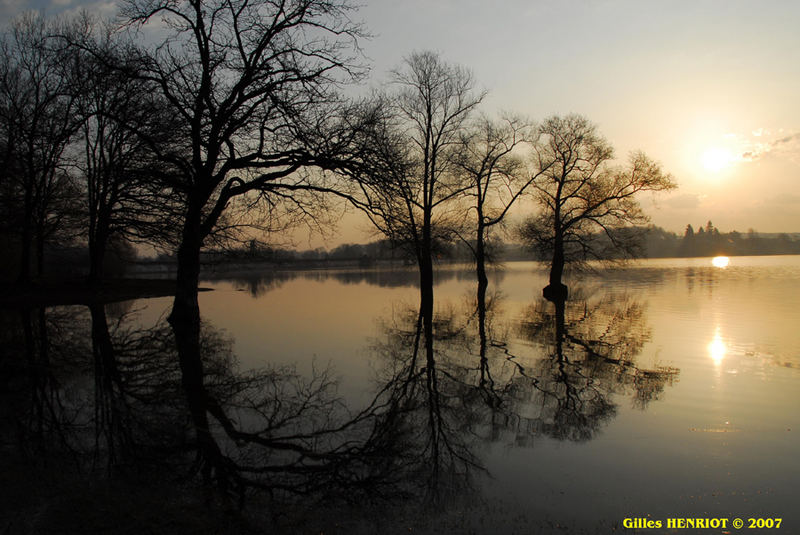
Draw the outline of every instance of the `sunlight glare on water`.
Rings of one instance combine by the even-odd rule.
[[[708,345],[708,351],[711,358],[716,366],[719,366],[727,353],[727,349],[720,333],[720,328],[717,326],[713,339]]]
[[[725,268],[729,265],[730,261],[729,257],[725,256],[717,256],[712,259],[712,264],[714,267],[721,268]]]

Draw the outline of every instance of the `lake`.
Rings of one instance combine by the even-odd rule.
[[[668,533],[667,518],[780,519],[784,533],[796,525],[796,487],[800,471],[800,256],[772,257],[732,257],[728,266],[714,265],[710,258],[648,260],[566,277],[571,296],[562,311],[540,297],[547,274],[534,263],[509,263],[492,272],[486,309],[477,313],[475,277],[468,266],[441,266],[435,285],[435,337],[427,360],[421,347],[418,319],[419,294],[414,269],[252,273],[236,277],[214,276],[200,285],[214,290],[199,294],[205,346],[222,356],[206,365],[212,375],[218,367],[227,370],[211,382],[221,389],[269,375],[272,395],[300,412],[290,429],[308,433],[309,422],[334,421],[321,407],[347,419],[369,408],[379,415],[325,444],[337,452],[382,433],[381,471],[364,460],[378,450],[358,449],[362,471],[382,480],[370,493],[385,493],[391,505],[369,504],[359,521],[361,498],[347,505],[349,519],[278,520],[302,530],[403,532],[408,530],[492,533],[571,532],[601,533],[625,529],[625,518],[661,521],[664,529],[640,531]],[[91,355],[98,341],[86,307],[55,307],[45,311],[5,312],[6,344],[33,359],[30,338],[46,329],[53,344],[47,362],[67,361],[50,392],[83,434],[98,427],[98,401],[87,411],[76,399],[97,399],[97,373],[64,355],[68,346]],[[108,305],[104,310],[114,348],[139,348],[126,373],[151,377],[155,372],[144,363],[168,351],[169,344],[151,333],[162,331],[172,299],[153,298]],[[260,419],[279,420],[274,409],[236,402],[228,408],[243,428],[257,428]],[[96,433],[60,441],[109,456]],[[176,363],[161,364],[177,385]],[[7,407],[20,403],[21,390],[12,390]],[[267,462],[250,451],[248,463]],[[158,418],[168,419],[173,412],[159,409]],[[275,375],[291,376],[277,385]],[[352,492],[343,484],[335,493]],[[42,380],[30,382],[41,391]]]

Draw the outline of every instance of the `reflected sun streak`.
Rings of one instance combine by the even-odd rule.
[[[727,352],[726,346],[721,336],[719,328],[718,327],[712,340],[708,345],[708,349],[709,355],[716,365],[719,365],[724,358]]]
[[[717,256],[712,259],[712,265],[718,268],[726,268],[729,264],[730,260],[729,257],[725,256]]]

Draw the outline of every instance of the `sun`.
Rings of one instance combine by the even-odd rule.
[[[734,163],[735,157],[732,151],[726,148],[714,147],[705,151],[702,156],[702,164],[705,169],[710,172],[717,173],[729,167]]]

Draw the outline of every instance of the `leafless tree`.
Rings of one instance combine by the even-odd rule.
[[[538,167],[545,170],[532,185],[532,190],[542,211],[523,226],[523,235],[543,253],[551,256],[550,284],[544,289],[544,296],[552,300],[562,300],[567,298],[567,287],[561,282],[565,264],[569,261],[607,257],[608,246],[623,254],[632,252],[632,234],[621,231],[625,226],[645,224],[649,219],[636,200],[635,194],[646,191],[665,191],[676,187],[671,176],[663,171],[660,165],[641,152],[632,152],[626,167],[612,166],[613,150],[608,141],[599,134],[595,125],[582,116],[570,115],[564,117],[555,116],[546,120],[540,127],[542,142],[536,146],[535,156]]]
[[[378,229],[396,243],[408,247],[417,261],[420,275],[421,307],[426,339],[432,340],[433,293],[433,265],[437,241],[451,239],[453,224],[463,224],[463,213],[457,214],[454,201],[467,189],[456,168],[456,157],[460,149],[460,141],[470,116],[485,95],[475,90],[472,74],[462,67],[446,63],[440,56],[431,52],[415,52],[406,59],[404,65],[393,73],[393,85],[398,89],[394,94],[385,96],[382,105],[386,115],[373,141],[376,161],[372,176],[362,177],[360,182],[365,199],[366,212]]]
[[[485,116],[478,119],[462,137],[460,154],[457,159],[458,170],[467,188],[465,192],[469,211],[474,213],[474,222],[471,229],[474,233],[474,242],[464,239],[472,251],[476,264],[476,272],[478,283],[478,309],[479,315],[486,310],[486,291],[488,284],[486,265],[488,258],[489,233],[494,228],[502,225],[511,208],[530,186],[548,167],[529,169],[522,157],[524,148],[535,141],[535,128],[519,117],[506,116],[500,120],[493,120]]]
[[[87,16],[80,16],[73,21],[63,42],[72,49],[76,57],[76,69],[80,82],[78,108],[83,120],[79,133],[83,153],[75,159],[79,177],[84,182],[88,220],[88,241],[90,262],[89,281],[96,283],[102,279],[105,254],[111,240],[167,245],[175,241],[176,235],[173,225],[179,199],[169,193],[165,182],[175,177],[176,169],[158,161],[155,145],[162,151],[173,143],[177,136],[168,109],[153,83],[138,78],[136,68],[137,59],[113,33]],[[74,43],[91,44],[91,53]]]
[[[68,228],[67,221],[77,219],[72,209],[77,197],[77,190],[65,169],[64,151],[80,124],[76,111],[76,97],[70,72],[71,58],[50,47],[48,39],[55,23],[48,22],[40,15],[28,13],[16,20],[0,43],[0,122],[3,147],[2,163],[5,222],[19,235],[20,259],[18,281],[25,283],[31,281],[31,260],[35,248],[39,275],[42,271],[45,241],[55,232]]]
[[[219,224],[230,204],[247,197],[251,209],[262,207],[268,210],[284,202],[309,211],[299,194],[310,189],[309,175],[298,172],[308,165],[329,169],[338,167],[336,140],[328,139],[321,154],[316,135],[307,131],[322,122],[339,103],[335,88],[362,75],[357,42],[364,31],[349,18],[353,9],[347,0],[289,0],[281,3],[268,0],[127,0],[121,9],[129,28],[152,29],[164,38],[142,56],[139,78],[157,87],[180,127],[182,146],[161,151],[160,157],[181,172],[169,184],[183,200],[179,247],[176,293],[170,320],[175,333],[183,382],[207,475],[225,481],[229,468],[211,431],[211,419],[217,421],[236,440],[243,436],[206,391],[200,351],[200,317],[197,296],[201,247]]]

